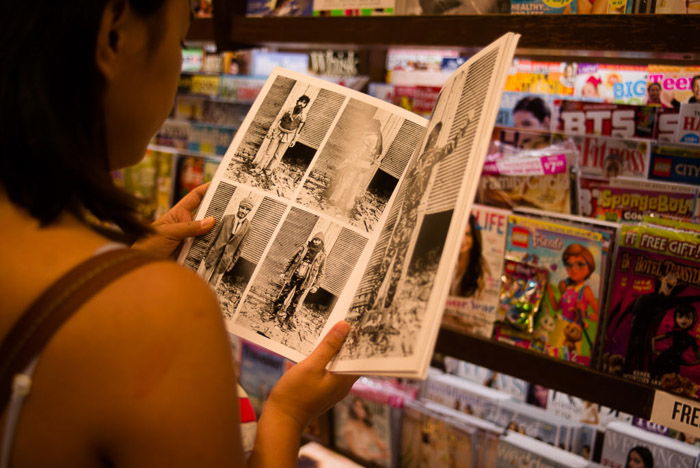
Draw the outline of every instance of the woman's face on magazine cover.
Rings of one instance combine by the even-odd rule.
[[[630,452],[628,461],[627,466],[626,468],[645,468],[644,460],[641,457],[637,452],[633,450],[633,451]]]
[[[513,113],[514,127],[519,128],[536,129],[547,130],[549,126],[549,120],[547,117],[544,122],[539,121],[535,115],[531,112],[526,110],[519,110]]]
[[[462,240],[462,244],[460,248],[459,259],[459,264],[465,266],[465,268],[470,256],[470,252],[473,244],[473,238],[472,234],[471,225],[468,223],[466,227],[464,236]]]

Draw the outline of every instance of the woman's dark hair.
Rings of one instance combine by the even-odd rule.
[[[647,447],[643,446],[636,446],[629,450],[627,457],[626,464],[625,462],[625,467],[629,467],[630,456],[632,452],[636,452],[642,460],[644,464],[645,468],[653,468],[654,465],[653,456],[651,452]]]
[[[653,87],[657,87],[660,91],[662,88],[662,87],[660,83],[656,82],[650,82],[647,87],[647,91],[648,91]]]
[[[547,401],[541,401],[537,393],[537,389],[546,389],[540,385],[531,383],[528,386],[526,393],[526,403],[543,408],[546,408],[547,404]]]
[[[137,200],[114,185],[109,170],[103,102],[104,80],[96,65],[96,40],[107,0],[41,0],[32,2],[8,1],[0,18],[0,127],[4,130],[0,143],[0,191],[4,190],[11,202],[26,210],[44,226],[51,224],[66,210],[84,220],[89,213],[101,222],[116,224],[129,237],[137,238],[151,231],[136,215]],[[125,0],[136,13],[155,20],[167,0]]]
[[[461,296],[466,297],[472,296],[479,288],[482,277],[484,273],[484,262],[482,254],[483,249],[482,244],[481,234],[477,224],[476,218],[472,213],[469,218],[469,223],[472,240],[472,245],[469,254],[469,261],[465,272],[460,281],[459,287]]]
[[[356,420],[361,420],[369,429],[373,426],[370,414],[370,411],[365,401],[358,397],[354,397],[348,409],[348,413],[350,418]],[[364,418],[360,418],[356,411],[354,407],[356,403],[360,403],[365,413]]]
[[[512,112],[525,111],[532,113],[537,119],[541,123],[547,118],[551,117],[551,112],[544,100],[538,96],[526,96],[519,100],[514,107]]]

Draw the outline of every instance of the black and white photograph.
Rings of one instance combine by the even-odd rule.
[[[350,99],[340,116],[304,183],[297,200],[301,204],[321,211],[342,221],[347,222],[366,232],[372,231],[396,187],[413,151],[424,135],[423,127],[396,114],[356,99]]]
[[[243,292],[249,281],[285,211],[286,205],[269,197],[253,192],[248,188],[235,186],[222,182],[217,187],[205,216],[213,216],[217,221],[214,229],[205,235],[195,239],[187,253],[185,264],[197,272],[215,290],[225,318],[231,320]]]
[[[252,330],[258,334],[284,345],[301,353],[307,353],[312,350],[336,302],[347,282],[367,242],[366,238],[330,220],[298,208],[292,208],[284,221],[252,283],[245,296],[239,315],[235,319],[235,324]]]
[[[438,100],[425,143],[419,155],[411,162],[354,299],[348,319],[354,325],[351,334],[341,354],[343,358],[358,359],[377,356],[390,357],[407,357],[412,355],[424,324],[425,315],[442,257],[444,243],[452,224],[452,218],[463,178],[468,167],[489,81],[477,79],[481,75],[489,76],[494,66],[496,54],[483,57],[445,86]]]
[[[226,177],[232,180],[271,192],[277,196],[291,199],[336,117],[345,99],[341,94],[284,76],[277,76],[264,98],[242,140],[231,157],[226,172]]]

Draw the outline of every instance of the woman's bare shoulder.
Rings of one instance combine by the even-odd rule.
[[[37,371],[36,400],[28,411],[59,421],[71,418],[90,430],[78,437],[95,445],[88,450],[99,450],[127,461],[128,466],[163,466],[196,466],[198,456],[207,458],[207,466],[229,465],[240,456],[235,386],[236,379],[228,337],[214,292],[195,273],[175,263],[162,261],[145,265],[116,280],[87,303],[60,331],[45,351]],[[202,455],[201,447],[208,445],[212,448]],[[89,398],[73,398],[76,392]],[[65,401],[65,405],[55,406],[54,401]]]

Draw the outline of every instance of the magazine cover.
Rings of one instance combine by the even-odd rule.
[[[698,363],[698,329],[697,314],[700,309],[700,271],[698,246],[700,239],[698,234],[642,225],[624,225],[620,233],[617,258],[611,282],[617,286],[612,289],[605,335],[603,366],[609,372],[695,398],[700,397],[700,367]]]
[[[479,366],[478,365],[447,356],[445,356],[445,366],[446,372],[468,380],[499,391],[507,393],[513,398],[519,401],[525,401],[528,396],[528,391],[529,385],[526,381]]]
[[[605,431],[605,429],[610,422],[617,421],[630,423],[634,420],[631,415],[588,401],[551,389],[548,394],[547,411],[570,421],[582,423],[577,436],[573,440],[571,451],[587,459],[592,459],[596,450],[601,450],[596,444],[600,438],[600,433]]]
[[[700,143],[700,103],[696,102],[691,103],[685,103],[681,105],[674,140],[679,143],[695,144],[696,145]]]
[[[401,466],[408,468],[418,468],[430,466],[460,467],[469,468],[475,467],[475,453],[478,449],[474,444],[476,428],[459,427],[451,423],[447,418],[436,413],[429,411],[419,404],[409,404],[404,409],[401,434]]]
[[[647,104],[647,67],[640,65],[618,65],[587,63],[578,63],[573,96],[585,98],[599,98],[606,102],[641,105]]]
[[[246,341],[242,339],[240,353],[239,376],[239,383],[245,390],[255,411],[256,415],[260,415],[262,412],[263,405],[273,387],[288,367],[288,361],[280,356],[273,353],[266,349]]]
[[[313,0],[246,0],[246,16],[252,17],[281,16],[312,16],[313,10]]]
[[[676,182],[694,185],[700,185],[700,147],[688,145],[653,145],[650,156],[650,166],[648,178],[665,181]]]
[[[621,176],[646,178],[648,174],[651,144],[648,140],[638,139],[626,139],[597,136],[577,136],[572,138],[579,151],[578,166],[580,174],[586,176],[607,178]]]
[[[571,62],[552,62],[536,61],[528,59],[515,58],[510,73],[507,78],[504,90],[509,91],[525,93],[542,94],[573,95],[576,72],[576,64]]]
[[[350,453],[358,459],[377,466],[386,467],[396,466],[394,459],[395,452],[392,439],[395,429],[392,424],[397,425],[393,420],[397,418],[393,413],[397,411],[386,402],[375,398],[371,398],[359,391],[353,391],[333,407],[334,437],[335,446]]]
[[[455,0],[446,2],[434,0],[396,0],[395,15],[472,15],[485,14],[506,13],[510,13],[510,5],[508,0]]]
[[[148,148],[144,158],[138,164],[112,172],[115,183],[140,200],[138,207],[140,214],[146,219],[156,219],[166,212],[173,204],[174,161],[178,156],[169,152],[156,151]]]
[[[635,105],[579,101],[558,99],[554,101],[553,108],[555,114],[552,119],[552,131],[559,132],[570,135],[594,135],[611,136],[621,138],[650,138],[654,136],[656,114],[658,108],[653,106],[639,106]]]
[[[607,428],[602,452],[601,463],[606,466],[642,466],[647,467],[652,466],[682,468],[696,468],[700,453],[700,448],[695,447],[667,437],[649,432],[631,425],[613,421]]]
[[[175,165],[174,198],[178,200],[201,184],[208,182],[212,180],[220,162],[218,159],[197,156],[179,155]]]
[[[500,279],[505,253],[505,241],[509,211],[476,204],[472,208],[470,219],[463,240],[445,308],[445,312],[442,321],[443,326],[462,333],[473,334],[487,338],[491,337],[495,320],[500,288]]]
[[[697,80],[694,78],[700,75],[700,67],[694,66],[660,65],[650,64],[648,67],[648,83],[659,83],[662,89],[661,94],[661,101],[664,107],[678,107],[681,103],[690,102],[695,102],[700,96],[700,87],[695,90]]]
[[[657,109],[656,127],[654,134],[654,139],[658,142],[675,142],[675,134],[678,124],[680,107],[663,107]]]
[[[517,92],[504,92],[502,96],[496,122],[498,126],[523,129],[530,131],[551,131],[552,125],[553,107],[556,99],[565,99],[567,96],[545,94],[541,95],[537,94]]]
[[[308,442],[300,448],[297,468],[362,468],[362,466],[343,456],[316,442]]]
[[[544,14],[573,14],[577,13],[578,1],[572,0],[559,0],[555,1],[533,0],[511,0],[511,13],[514,14],[537,15]]]
[[[495,334],[497,339],[546,353],[552,356],[585,365],[590,364],[598,333],[598,326],[604,294],[605,270],[612,238],[609,231],[583,225],[577,226],[566,220],[558,222],[553,214],[548,220],[530,216],[512,215],[509,220],[506,255],[509,259],[537,266],[547,271],[547,279],[544,286],[537,285],[532,293],[540,295],[542,299],[539,306],[523,309],[521,295],[507,286],[508,282],[502,283],[501,296],[501,314]],[[514,315],[512,310],[527,310],[525,317]]]
[[[635,179],[616,178],[600,184],[586,183],[590,196],[586,203],[581,203],[581,213],[590,213],[589,217],[614,222],[640,222],[645,214],[655,214],[671,216],[681,220],[690,221],[696,214],[697,187],[691,185]]]
[[[574,421],[594,426],[598,426],[603,429],[608,426],[611,422],[617,421],[625,423],[632,423],[633,419],[632,415],[588,401],[579,398],[565,393],[554,390],[550,390],[548,394],[547,410],[561,417]]]
[[[457,376],[443,373],[437,369],[431,368],[427,379],[423,384],[423,389],[421,393],[421,398],[482,419],[491,420],[496,412],[500,403],[511,399],[509,394],[467,380]]]
[[[501,402],[490,420],[495,423],[512,431],[529,436],[555,447],[570,451],[579,437],[580,423],[557,416],[541,407],[512,400]]]
[[[477,178],[485,156],[503,82],[518,36],[509,34],[472,57],[454,73],[442,91],[430,122],[385,102],[316,78],[278,69],[269,78],[233,140],[197,213],[197,219],[212,215],[218,222],[217,229],[186,244],[178,261],[199,272],[217,292],[231,332],[297,362],[307,355],[330,327],[343,318],[353,323],[353,330],[332,367],[339,372],[373,372],[397,376],[425,376],[440,324],[442,310],[470,211]]]
[[[522,206],[560,213],[571,214],[573,197],[572,190],[575,186],[575,162],[577,158],[576,148],[552,146],[539,150],[531,150],[516,152],[510,156],[498,157],[498,155],[490,155],[484,166],[478,185],[475,201],[481,204],[508,209],[512,209]]]
[[[514,128],[495,126],[492,135],[487,157],[487,161],[491,160],[492,156],[500,157],[517,155],[519,151],[545,148],[551,144],[554,135],[547,130],[529,130],[522,128]]]
[[[498,448],[498,458],[495,467],[500,468],[526,467],[549,468],[581,468],[589,466],[588,460],[552,446],[528,436],[516,433],[512,431],[508,431],[506,435],[502,436]]]

